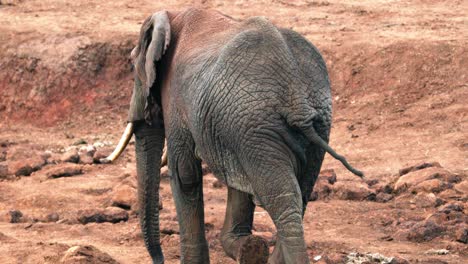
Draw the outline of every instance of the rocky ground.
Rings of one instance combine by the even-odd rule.
[[[468,57],[467,6],[461,1],[228,1],[111,1],[24,1],[0,0],[0,159],[0,263],[149,263],[143,243],[136,213],[136,181],[133,144],[114,165],[99,164],[99,158],[109,154],[122,132],[131,89],[131,70],[128,63],[128,55],[135,42],[141,22],[151,12],[163,9],[179,9],[191,5],[215,8],[238,18],[263,14],[279,25],[292,28],[303,34],[321,50],[327,62],[334,93],[334,115],[331,145],[367,174],[364,180],[351,175],[338,162],[327,156],[304,219],[306,239],[311,260],[317,263],[468,263],[468,182],[467,169]],[[226,189],[205,166],[204,187],[206,228],[212,263],[235,263],[223,253],[219,239],[226,199]],[[166,168],[162,168],[161,201],[161,227],[163,248],[167,263],[179,263],[178,228]],[[257,207],[253,232],[267,239],[271,250],[275,240],[275,228],[266,212]]]

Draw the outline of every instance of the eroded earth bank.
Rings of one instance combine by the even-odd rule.
[[[141,22],[152,12],[163,9],[177,10],[190,6],[214,8],[239,19],[255,16],[266,16],[278,25],[294,29],[304,35],[318,47],[326,60],[332,82],[334,111],[331,145],[367,174],[364,181],[352,175],[328,155],[305,215],[306,240],[311,260],[318,263],[468,263],[468,180],[467,176],[468,52],[467,5],[460,1],[310,1],[122,1],[27,1],[1,0],[0,8],[0,263],[148,263],[136,213],[136,182],[134,146],[130,145],[118,162],[111,165],[98,164],[99,158],[109,154],[123,130],[132,87],[129,54],[136,41]],[[204,187],[206,226],[212,263],[235,263],[224,254],[219,239],[226,204],[226,188],[205,166]],[[163,248],[167,263],[179,263],[178,227],[166,168],[162,168],[161,201],[161,227]],[[264,237],[272,249],[275,239],[275,229],[266,212],[258,208],[255,214],[254,233]]]

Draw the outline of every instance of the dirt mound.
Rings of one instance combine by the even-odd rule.
[[[363,261],[379,263],[467,263],[467,204],[468,183],[466,170],[468,94],[466,69],[468,65],[466,16],[462,1],[250,1],[110,1],[1,1],[0,7],[0,129],[0,263],[54,263],[67,262],[138,263],[150,261],[138,225],[134,147],[132,143],[117,162],[111,165],[98,164],[99,159],[109,154],[119,137],[125,121],[132,85],[132,72],[128,56],[136,40],[141,23],[152,12],[163,9],[176,10],[191,5],[214,8],[240,19],[255,16],[266,16],[278,25],[299,31],[317,46],[326,60],[333,91],[334,112],[331,145],[367,175],[363,181],[345,170],[339,162],[327,156],[304,217],[304,230],[310,258],[315,263],[359,263]],[[205,222],[212,263],[235,263],[225,255],[219,240],[226,200],[226,186],[220,182],[204,167]],[[178,263],[180,258],[178,228],[167,169],[162,167],[161,198],[161,240],[167,263]],[[275,243],[275,228],[266,211],[256,208],[253,233],[267,240],[270,251]]]

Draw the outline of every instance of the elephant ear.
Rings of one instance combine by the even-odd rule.
[[[160,96],[160,92],[157,87],[156,83],[157,71],[156,67],[157,63],[165,53],[170,43],[171,32],[170,21],[166,11],[161,11],[154,14],[146,19],[143,24],[140,31],[139,43],[138,44],[131,54],[131,58],[134,62],[136,73],[141,85],[140,97],[141,95],[145,101],[144,112],[144,118],[147,123],[151,125],[152,121],[158,116],[162,115],[161,107],[154,96]]]

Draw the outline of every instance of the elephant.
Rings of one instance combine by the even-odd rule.
[[[294,30],[277,27],[264,17],[255,17],[240,21],[213,10],[190,8],[180,12],[162,11],[152,14],[142,24],[138,43],[130,55],[134,68],[134,86],[129,109],[127,127],[116,149],[104,162],[112,162],[121,154],[131,137],[135,134],[135,141],[138,184],[139,218],[146,247],[154,263],[164,263],[160,241],[158,208],[161,158],[165,140],[167,140],[167,161],[180,230],[181,263],[209,263],[208,244],[205,236],[201,162],[205,161],[216,177],[227,185],[228,192],[226,216],[221,235],[222,245],[227,255],[241,263],[309,263],[304,237],[303,216],[326,152],[336,158],[352,173],[363,177],[362,172],[354,168],[328,145],[332,118],[332,101],[329,78],[325,62],[316,47]],[[265,209],[273,221],[277,231],[276,245],[270,257],[264,240],[252,235],[253,216],[256,204]]]

